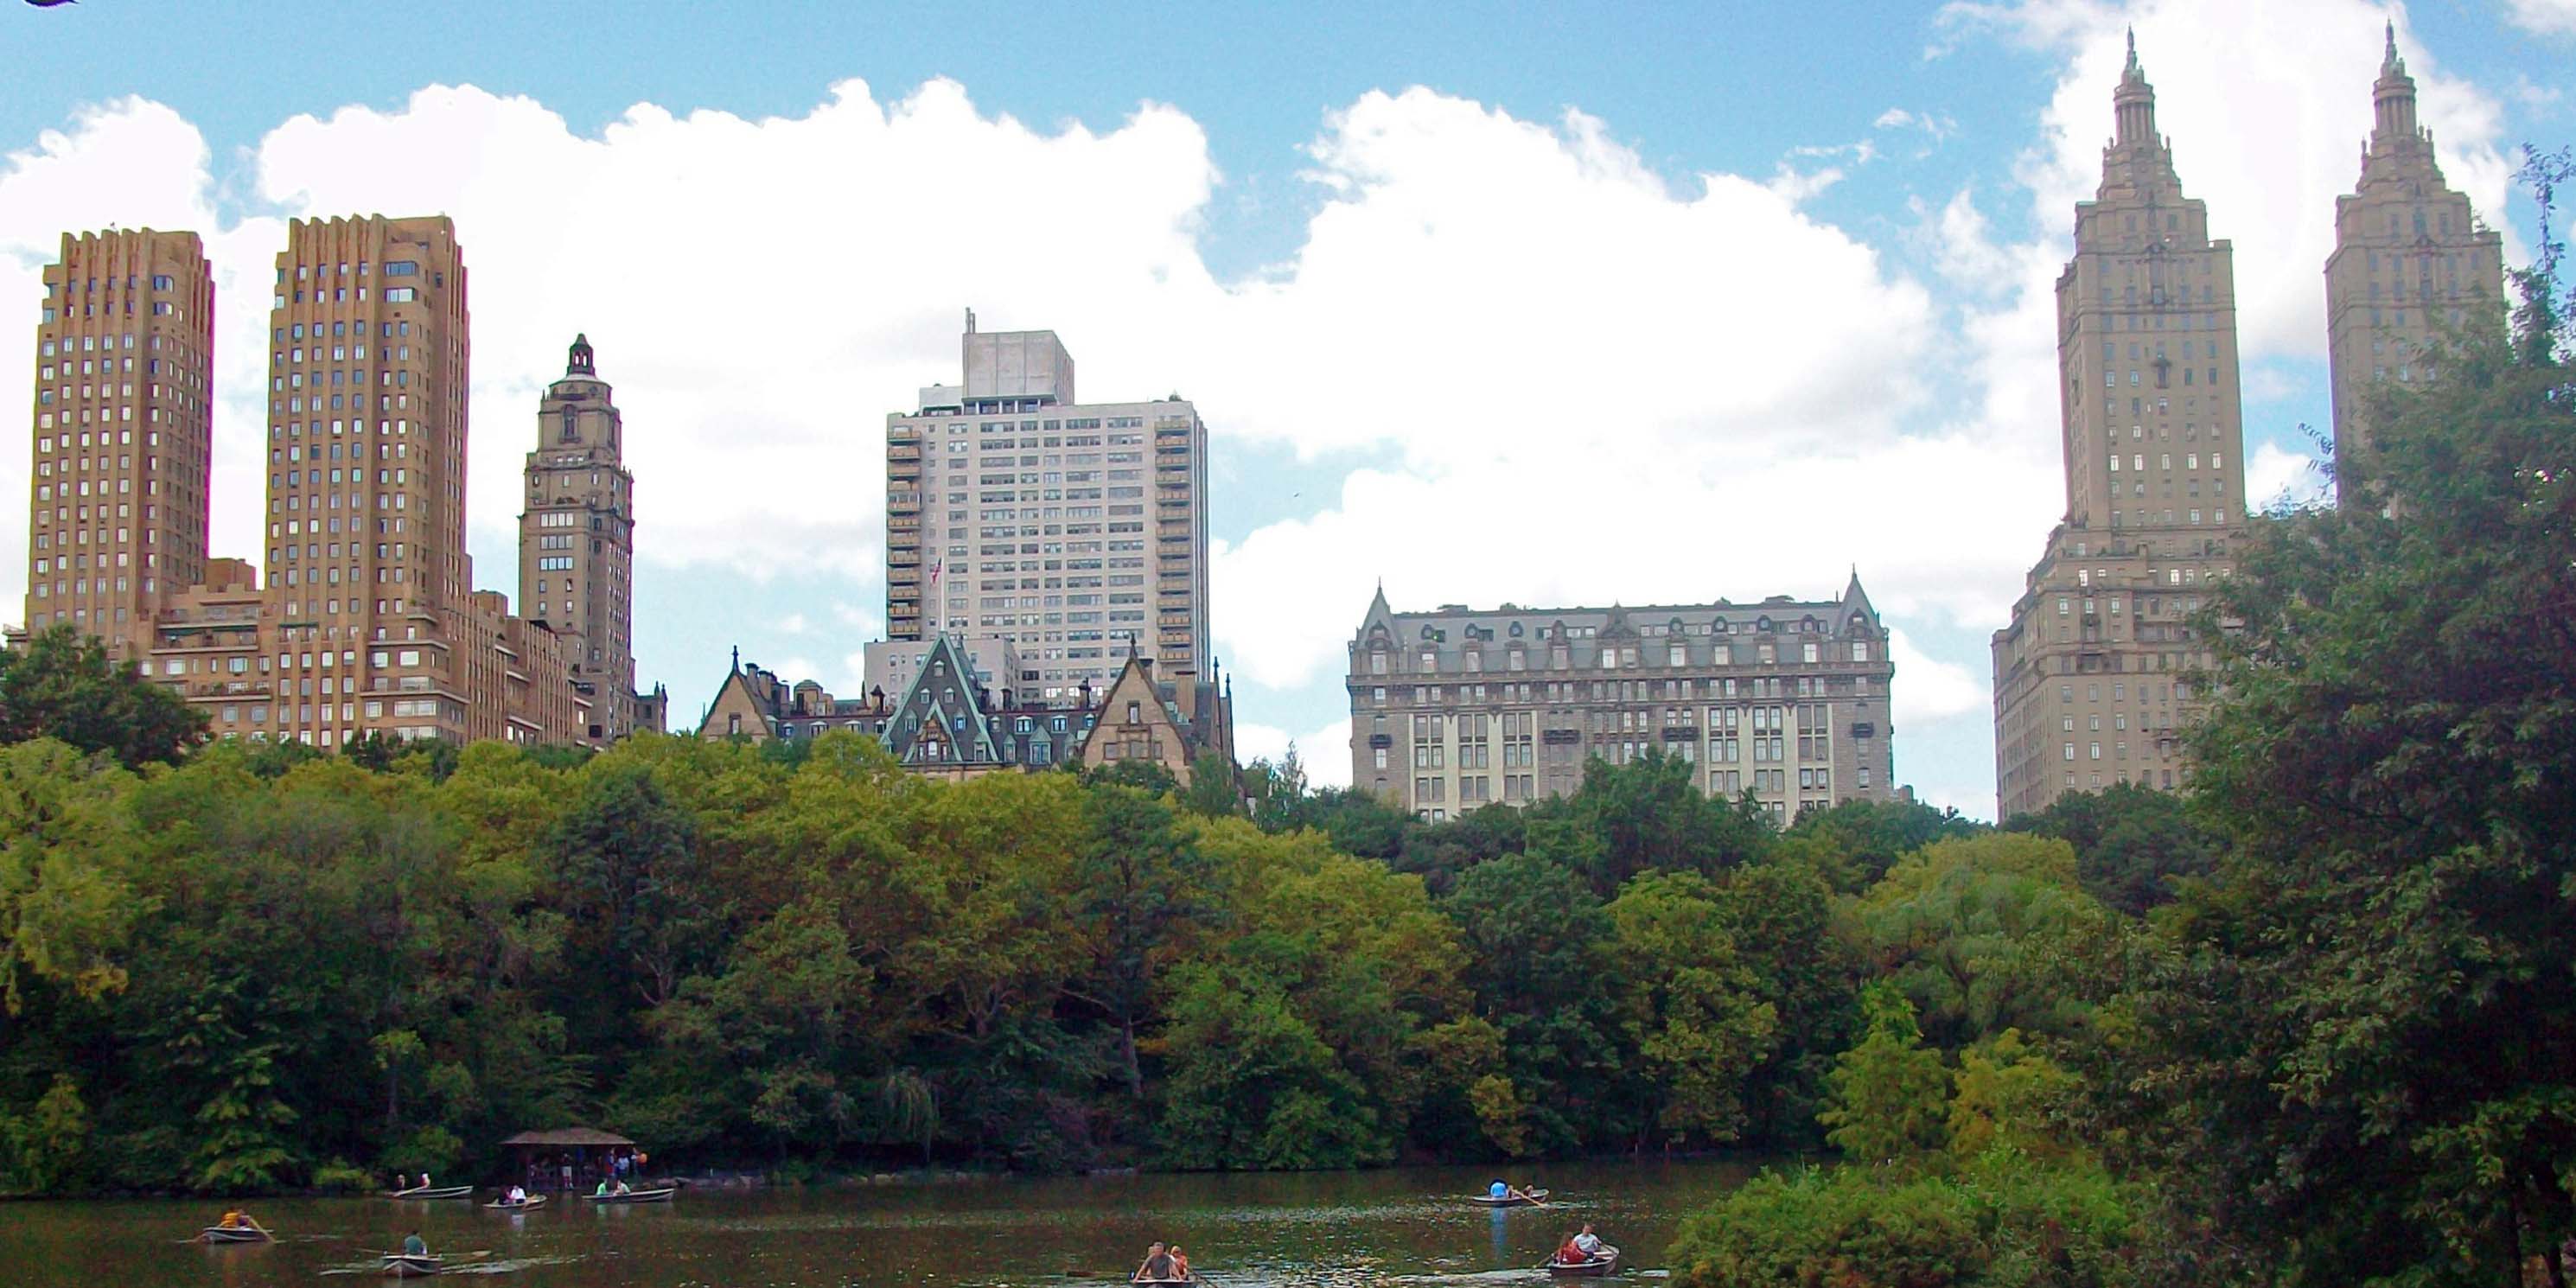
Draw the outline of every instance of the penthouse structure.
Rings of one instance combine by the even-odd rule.
[[[1893,672],[1884,626],[1855,574],[1839,599],[1594,608],[1444,607],[1428,612],[1394,612],[1380,588],[1349,645],[1352,781],[1427,819],[1443,819],[1495,801],[1520,804],[1575,791],[1589,762],[1628,763],[1655,751],[1687,761],[1702,792],[1732,799],[1749,792],[1777,821],[1848,800],[1894,800],[1890,690]]]
[[[888,632],[891,642],[926,644],[945,634],[1009,642],[1020,662],[1014,691],[1040,703],[1063,703],[1108,688],[1131,652],[1151,660],[1167,682],[1188,685],[1213,672],[1208,616],[1207,429],[1192,404],[1176,395],[1161,400],[1086,404],[1077,401],[1074,360],[1052,331],[978,332],[970,310],[961,343],[962,383],[923,388],[916,409],[887,416]]]

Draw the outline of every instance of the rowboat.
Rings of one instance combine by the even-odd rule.
[[[1193,1274],[1185,1278],[1150,1278],[1139,1276],[1131,1278],[1131,1284],[1143,1288],[1177,1288],[1182,1285],[1200,1285],[1205,1282]]]
[[[203,1228],[199,1237],[204,1242],[215,1244],[273,1242],[273,1236],[263,1228],[254,1225],[231,1227],[219,1226]]]
[[[528,1196],[524,1202],[516,1203],[505,1201],[495,1201],[482,1204],[484,1208],[493,1210],[522,1211],[543,1206],[548,1202],[548,1196],[541,1194]]]
[[[667,1202],[671,1200],[676,1191],[676,1187],[663,1187],[651,1189],[634,1190],[621,1194],[591,1194],[582,1196],[587,1200],[598,1203],[642,1203]]]
[[[384,1196],[398,1200],[443,1200],[469,1198],[474,1187],[469,1184],[448,1187],[420,1188],[389,1192]]]
[[[1563,1262],[1553,1259],[1544,1267],[1550,1274],[1560,1276],[1597,1276],[1611,1274],[1620,1256],[1619,1249],[1605,1244],[1598,1254],[1587,1260],[1578,1262]]]
[[[443,1264],[442,1258],[435,1256],[415,1256],[404,1254],[384,1254],[382,1272],[386,1276],[399,1278],[422,1277],[439,1274]]]
[[[1496,1198],[1488,1194],[1470,1195],[1470,1202],[1483,1207],[1495,1208],[1538,1205],[1545,1202],[1552,1191],[1546,1189],[1536,1189],[1504,1198]]]

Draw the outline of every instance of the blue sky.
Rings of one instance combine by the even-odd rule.
[[[2124,26],[2133,22],[2185,183],[2237,248],[2249,461],[2272,486],[2295,482],[2301,425],[2325,420],[2321,272],[2334,196],[2353,181],[2384,17],[2394,17],[2452,180],[2527,246],[2532,212],[2504,181],[2513,147],[2567,140],[2576,0],[2381,6],[2345,0],[1790,6],[1393,6],[615,5],[458,2],[393,17],[375,5],[84,2],[0,11],[0,316],[34,317],[35,276],[62,228],[149,224],[207,232],[221,294],[216,551],[255,548],[259,278],[292,215],[453,213],[476,276],[472,531],[480,583],[516,593],[510,505],[538,390],[576,329],[589,331],[626,415],[639,486],[639,655],[691,725],[735,647],[772,668],[854,689],[860,646],[882,628],[882,416],[954,369],[957,318],[1060,331],[1094,400],[1187,392],[1214,427],[1218,654],[1233,668],[1247,756],[1296,741],[1327,780],[1346,770],[1339,650],[1380,577],[1397,605],[1829,596],[1854,566],[1899,631],[1898,777],[1973,814],[1993,811],[1987,644],[2061,505],[2047,297],[2076,200],[2091,190]],[[0,604],[20,602],[24,528],[0,530]],[[0,453],[0,495],[24,496],[27,453]],[[32,327],[0,330],[0,355],[31,343]]]

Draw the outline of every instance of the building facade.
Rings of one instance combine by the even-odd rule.
[[[2171,790],[2184,780],[2178,735],[2195,701],[2187,672],[2210,659],[2187,623],[2208,585],[2226,574],[2246,521],[2231,244],[2212,237],[2204,203],[2185,196],[2133,42],[2114,100],[2115,126],[2096,199],[2076,205],[2075,252],[2056,285],[2066,509],[1993,648],[1999,818],[2041,809],[2061,794],[2130,782]]]
[[[1192,404],[1176,396],[1149,402],[1083,404],[1076,397],[1074,361],[1052,331],[978,332],[970,310],[962,340],[962,383],[923,388],[915,411],[887,416],[888,635],[895,642],[927,643],[943,634],[1008,638],[1021,663],[1017,690],[1041,702],[1077,701],[1082,686],[1105,690],[1132,649],[1173,673],[1210,669],[1207,546],[1207,429]]]
[[[899,689],[872,685],[860,698],[840,699],[812,679],[789,684],[770,671],[735,660],[696,731],[701,739],[797,740],[841,729],[874,737],[909,770],[942,777],[963,778],[1000,770],[1041,770],[1069,763],[1092,767],[1144,760],[1164,767],[1185,787],[1197,757],[1215,751],[1233,763],[1231,695],[1215,679],[1157,680],[1152,661],[1131,653],[1107,686],[1078,686],[1074,703],[1036,699],[1010,686],[1008,649],[979,658],[965,637],[943,636],[923,644],[870,644],[869,669],[874,674],[886,649],[888,673],[907,677]]]
[[[1590,760],[1626,764],[1654,750],[1689,762],[1703,792],[1732,799],[1748,792],[1777,820],[1850,800],[1894,800],[1890,690],[1893,672],[1883,625],[1855,575],[1836,601],[1797,601],[1781,595],[1756,604],[1472,610],[1454,605],[1423,613],[1394,613],[1380,589],[1349,646],[1352,782],[1428,819],[1442,819],[1495,802],[1522,804],[1575,791]]]
[[[2461,335],[2500,331],[2505,321],[2501,236],[2478,222],[2467,198],[2449,187],[2437,164],[2431,132],[2417,123],[2416,87],[2396,49],[2392,23],[2379,75],[2373,87],[2373,129],[2363,147],[2358,188],[2335,202],[2336,248],[2326,265],[2334,440],[2338,491],[2353,477],[2367,476],[2372,448],[2368,411],[2374,387],[2403,391],[2436,378],[2442,352]]]
[[[27,594],[24,622],[33,631],[64,623],[103,639],[112,657],[139,661],[152,646],[154,621],[163,608],[206,576],[208,555],[214,293],[210,267],[196,233],[144,230],[62,234],[57,261],[43,270],[44,296],[37,330]]]
[[[465,540],[469,317],[463,256],[447,218],[291,220],[272,289],[263,580],[251,560],[207,557],[213,292],[208,268],[193,233],[67,234],[40,321],[28,626],[70,624],[96,636],[206,713],[216,737],[299,740],[328,749],[372,736],[556,743],[604,742],[617,719],[659,727],[660,699],[632,695],[630,653],[622,704],[603,704],[579,678],[592,642],[511,614],[505,595],[475,591]]]
[[[520,521],[520,602],[527,618],[548,626],[561,640],[575,686],[590,700],[593,723],[584,730],[587,741],[609,742],[644,728],[660,729],[659,700],[636,694],[632,607],[634,564],[634,479],[622,462],[623,425],[609,384],[597,376],[594,350],[583,334],[570,347],[565,375],[549,386],[539,404],[537,445],[526,457]]]

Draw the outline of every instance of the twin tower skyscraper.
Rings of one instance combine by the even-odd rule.
[[[203,709],[216,736],[301,740],[328,749],[370,736],[599,744],[664,721],[662,696],[635,693],[632,625],[633,479],[622,463],[622,421],[585,338],[574,343],[565,375],[545,390],[521,500],[521,617],[499,593],[474,590],[466,524],[470,344],[466,264],[448,218],[294,220],[274,268],[263,418],[267,477],[260,579],[248,559],[209,556],[215,296],[212,273],[196,233],[124,230],[63,236],[59,261],[46,269],[39,327],[26,624],[35,631],[67,623]]]
[[[2211,658],[2188,624],[2210,583],[2227,574],[2248,521],[2232,243],[2212,238],[2205,204],[2185,195],[2133,42],[2114,99],[2115,127],[2095,200],[2076,205],[2075,252],[2055,286],[2066,510],[1993,648],[1999,818],[2042,809],[2062,794],[2128,783],[2172,790],[2186,775],[2179,734],[2198,702],[2188,674]],[[2366,474],[2371,446],[2370,404],[2379,387],[2408,388],[2435,379],[2449,338],[2504,322],[2500,236],[2479,226],[2465,197],[2447,187],[2416,113],[2416,87],[2397,53],[2392,25],[2373,94],[2373,122],[2356,191],[2336,200],[2337,247],[2326,266],[2335,456],[2344,482]]]

